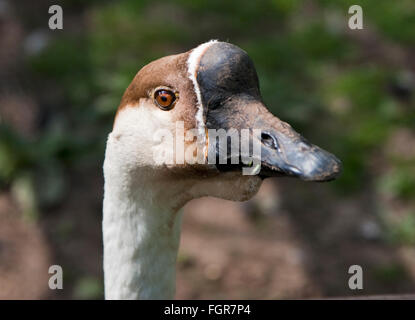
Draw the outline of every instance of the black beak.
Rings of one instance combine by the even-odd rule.
[[[294,137],[288,137],[281,133],[269,130],[261,132],[261,170],[259,174],[263,177],[268,177],[277,176],[281,174],[300,178],[309,181],[329,181],[335,179],[340,175],[342,168],[341,161],[332,154],[316,146],[311,144],[298,134]]]
[[[245,119],[251,118],[253,123],[249,125],[249,129],[255,128],[260,130],[260,134],[254,135],[251,131],[250,138],[250,144],[248,157],[244,157],[240,152],[237,156],[239,160],[238,164],[232,163],[232,158],[237,157],[231,153],[232,147],[232,136],[227,137],[225,144],[221,144],[218,138],[209,137],[209,154],[216,154],[216,167],[221,171],[239,171],[256,163],[260,164],[259,170],[255,169],[255,174],[259,174],[262,178],[282,176],[287,176],[296,177],[308,181],[329,181],[338,177],[341,173],[342,169],[342,165],[340,160],[332,154],[309,142],[294,130],[291,126],[272,115],[268,111],[261,103],[255,106],[249,104],[244,107],[245,113]],[[251,121],[243,122],[245,123],[225,122],[226,117],[221,117],[221,127],[236,128],[239,132]],[[260,157],[255,156],[253,144],[254,140],[260,147]],[[221,159],[222,154],[226,154],[226,159]],[[215,112],[214,115],[219,117],[220,113]],[[257,110],[256,115],[251,110]],[[242,150],[241,144],[238,150]]]

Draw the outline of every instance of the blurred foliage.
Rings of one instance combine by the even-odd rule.
[[[403,217],[404,218],[396,223],[391,223],[389,226],[389,232],[390,230],[389,237],[393,243],[411,245],[415,245],[415,213],[411,212]]]
[[[231,1],[211,0],[142,1],[130,0],[98,2],[77,0],[65,2],[80,20],[81,28],[68,28],[52,39],[45,48],[37,54],[25,56],[23,61],[30,84],[29,88],[47,111],[47,119],[41,123],[39,133],[27,138],[5,123],[0,123],[0,187],[22,186],[29,211],[36,212],[36,205],[52,205],[59,202],[65,192],[68,170],[84,167],[94,167],[102,163],[106,136],[111,128],[113,117],[123,92],[139,69],[153,59],[187,50],[212,38],[232,42],[247,51],[256,65],[265,102],[276,115],[290,123],[312,141],[338,155],[345,165],[342,178],[330,184],[334,191],[352,196],[362,192],[372,183],[382,192],[399,201],[407,201],[415,196],[415,159],[400,161],[398,154],[393,161],[385,156],[387,141],[396,130],[404,128],[415,134],[414,70],[403,61],[394,65],[388,62],[395,58],[370,52],[351,35],[346,32],[348,7],[356,1],[244,0]],[[364,26],[377,35],[373,42],[396,46],[404,52],[412,52],[415,45],[415,1],[360,0],[359,4],[364,8]],[[410,214],[390,231],[400,241],[414,243],[414,216]],[[98,290],[93,280],[79,284],[78,297],[92,297]],[[383,158],[380,170],[374,162],[378,157]],[[39,199],[30,199],[34,191]],[[395,170],[382,170],[387,167]],[[413,201],[410,208],[415,209]]]
[[[379,280],[386,283],[391,284],[395,283],[401,279],[405,279],[407,271],[399,265],[393,264],[387,264],[385,265],[381,265],[377,267],[372,270],[373,275]]]
[[[101,279],[100,279],[93,277],[84,277],[79,280],[75,287],[74,292],[74,298],[77,299],[82,299],[86,300],[91,299],[97,299],[102,297],[104,289],[102,283]]]
[[[415,168],[411,168],[412,170],[407,169],[409,168],[402,167],[404,168],[399,168],[393,172],[383,175],[379,184],[380,184],[380,188],[383,192],[396,198],[399,198],[407,200],[413,199],[414,192],[415,188]]]

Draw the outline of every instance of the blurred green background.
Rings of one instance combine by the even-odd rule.
[[[0,0],[0,212],[4,231],[0,227],[0,288],[15,288],[0,293],[0,297],[26,297],[17,287],[18,272],[30,274],[39,281],[48,275],[34,276],[33,258],[23,253],[37,251],[47,257],[36,265],[61,264],[65,271],[65,290],[58,292],[45,291],[42,283],[25,284],[36,288],[30,298],[102,298],[101,244],[100,231],[102,188],[101,168],[106,140],[121,96],[138,70],[147,63],[162,56],[183,52],[211,39],[232,42],[248,52],[257,67],[263,98],[274,114],[289,123],[311,141],[335,154],[344,162],[344,172],[339,180],[323,185],[314,185],[287,179],[275,182],[274,196],[281,202],[270,216],[261,212],[261,199],[239,207],[241,211],[264,220],[286,219],[293,229],[293,240],[311,260],[304,262],[307,276],[317,289],[300,289],[273,296],[272,289],[254,295],[246,284],[226,292],[226,280],[179,281],[179,298],[215,298],[230,297],[253,298],[328,296],[359,294],[405,293],[415,291],[415,6],[414,0],[345,1],[314,0],[150,1],[121,0],[117,1],[12,1]],[[351,292],[347,287],[347,267],[351,264],[362,264],[369,275],[363,292]],[[64,29],[52,31],[47,28],[49,5],[58,3],[64,8]],[[363,7],[364,30],[348,29],[348,7],[357,3]],[[179,256],[179,274],[193,274],[191,259],[183,251]],[[21,224],[27,238],[15,238],[14,223]],[[10,255],[19,263],[19,270],[10,271],[6,265]],[[252,230],[260,235],[264,232],[254,218]],[[39,244],[30,247],[33,238],[39,238]],[[208,281],[210,290],[203,295]],[[326,268],[338,268],[330,273]],[[192,289],[181,290],[181,285]]]

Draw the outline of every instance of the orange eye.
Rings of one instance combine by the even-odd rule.
[[[172,91],[161,89],[162,90],[157,90],[154,95],[154,97],[155,101],[159,107],[163,110],[168,110],[172,109],[176,100],[176,95]]]

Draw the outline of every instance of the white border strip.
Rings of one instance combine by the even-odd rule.
[[[208,42],[204,43],[193,49],[189,56],[187,63],[188,65],[188,69],[189,79],[192,81],[197,98],[197,102],[196,123],[199,135],[203,138],[204,136],[206,141],[206,138],[204,113],[204,109],[202,101],[201,94],[198,83],[196,77],[196,73],[201,57],[208,47],[214,43],[219,42],[216,40],[211,40]],[[205,155],[206,142],[204,140],[203,152]]]

